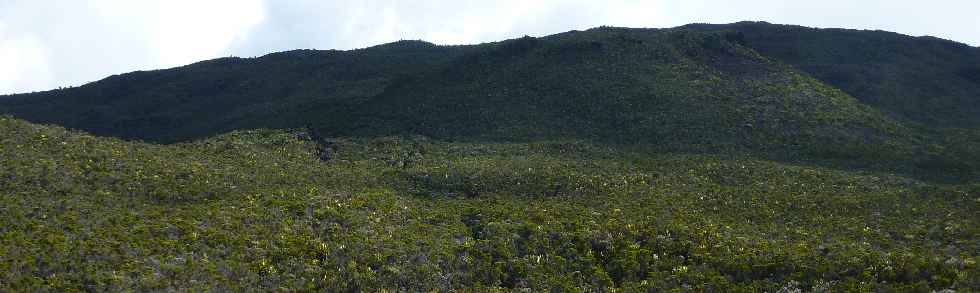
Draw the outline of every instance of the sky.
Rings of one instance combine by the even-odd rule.
[[[0,0],[0,94],[31,92],[85,84],[111,75],[140,70],[168,68],[214,58],[231,56],[250,57],[292,49],[345,49],[360,48],[400,40],[424,40],[439,44],[469,44],[495,41],[527,35],[539,36],[606,25],[613,26],[659,28],[695,23],[728,23],[747,20],[828,28],[879,29],[916,36],[929,35],[978,46],[980,42],[980,0],[825,0],[819,1],[751,0],[471,0],[359,0],[343,1],[321,0]]]

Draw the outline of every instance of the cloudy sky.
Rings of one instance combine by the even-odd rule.
[[[273,52],[298,48],[345,49],[364,47],[404,39],[421,39],[440,44],[464,44],[485,42],[527,35],[538,36],[604,25],[636,27],[671,27],[693,22],[728,23],[743,20],[755,20],[820,27],[835,27],[888,30],[911,35],[931,35],[979,46],[980,42],[980,0],[825,0],[819,1],[751,0],[730,1],[714,0],[447,0],[354,0],[348,1],[316,0],[0,0],[0,94],[27,92],[79,85],[114,74],[132,71],[173,67],[211,58],[230,56],[257,56]]]

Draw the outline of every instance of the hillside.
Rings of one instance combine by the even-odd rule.
[[[715,144],[757,144],[773,146],[773,140],[783,138],[800,141],[814,138],[848,141],[879,141],[905,133],[898,124],[847,95],[764,57],[721,34],[705,34],[683,31],[660,31],[602,28],[536,39],[525,38],[489,45],[454,61],[443,69],[396,84],[380,94],[340,109],[349,115],[331,113],[323,124],[325,130],[345,135],[368,135],[410,133],[440,138],[506,140],[529,140],[551,138],[574,138],[627,143],[656,143],[668,141],[682,145]],[[756,133],[766,141],[750,139]]]
[[[683,290],[741,292],[788,290],[841,291],[923,291],[948,289],[967,291],[980,287],[978,265],[980,185],[940,185],[885,173],[844,171],[809,165],[794,165],[743,157],[632,152],[584,142],[490,143],[448,143],[415,138],[359,138],[331,140],[337,151],[333,160],[321,163],[313,153],[314,145],[292,130],[238,131],[212,138],[171,145],[157,145],[102,137],[0,117],[0,279],[1,291],[120,291],[124,290],[255,291],[285,290],[370,291],[399,288],[411,291],[472,289],[485,290]]]
[[[880,109],[894,116],[930,125],[975,128],[980,126],[980,48],[952,41],[929,37],[911,37],[891,32],[838,29],[819,29],[754,22],[742,22],[729,25],[690,25],[685,27],[692,29],[712,31],[738,31],[751,47],[762,54],[792,65],[801,70],[856,97],[865,103]]]
[[[770,159],[813,162],[830,160],[851,165],[970,180],[978,176],[977,153],[972,145],[947,145],[947,141],[975,141],[980,83],[970,75],[978,49],[946,41],[907,37],[891,33],[843,30],[823,30],[755,23],[739,23],[728,25],[692,25],[671,29],[600,28],[537,38],[528,37],[481,45],[446,47],[418,41],[404,41],[353,51],[290,51],[251,59],[229,58],[208,61],[173,69],[119,75],[76,88],[0,98],[0,112],[38,123],[53,123],[102,135],[161,142],[178,142],[220,134],[237,129],[315,127],[332,136],[422,135],[441,140],[526,142],[538,140],[569,139],[699,153],[752,153]],[[866,76],[874,80],[859,81],[841,76]],[[966,138],[945,136],[950,133],[968,133]]]
[[[888,32],[826,29],[744,22],[726,25],[697,24],[667,29],[601,28],[467,46],[438,46],[422,41],[403,41],[350,51],[296,50],[252,58],[222,58],[171,69],[121,74],[75,88],[0,97],[0,291],[324,291],[329,292],[504,291],[885,292],[980,291],[980,78],[980,49],[944,40],[910,37]]]
[[[977,128],[980,122],[980,77],[980,48],[932,38],[915,38],[887,32],[812,28],[745,22],[726,25],[692,25],[671,29],[627,29],[605,28],[471,46],[437,46],[419,41],[405,41],[352,51],[291,51],[250,59],[224,58],[167,70],[124,74],[76,88],[0,98],[0,110],[32,121],[65,125],[103,135],[169,142],[205,137],[234,129],[296,127],[327,115],[302,112],[313,107],[319,111],[341,108],[330,115],[345,114],[345,104],[407,96],[408,101],[432,94],[437,99],[453,99],[457,106],[501,101],[512,108],[485,109],[524,123],[528,112],[563,111],[538,115],[550,118],[608,110],[638,111],[641,116],[653,116],[649,111],[693,113],[712,108],[721,100],[756,98],[766,95],[808,94],[797,89],[787,89],[786,83],[807,83],[791,75],[811,77],[824,86],[834,87],[894,119],[922,124],[927,128],[942,127]],[[594,127],[616,127],[610,123],[677,121],[672,117],[663,119],[644,117],[610,117],[611,113],[602,113],[582,122]],[[523,129],[516,137],[583,135],[568,133],[568,129]],[[733,101],[758,107],[765,103],[787,105],[770,101]],[[607,136],[607,129],[590,129],[586,136]],[[345,132],[354,130],[329,123],[323,126]],[[558,110],[540,106],[557,102],[565,103]],[[498,127],[478,121],[470,123],[476,127]],[[573,109],[598,102],[594,110]],[[750,79],[756,92],[748,92],[745,79]],[[416,116],[398,109],[393,115]],[[351,109],[368,113],[373,107]],[[387,121],[395,129],[403,123]],[[727,108],[716,113],[728,117]],[[840,96],[823,91],[820,96]],[[352,120],[343,115],[336,120]],[[630,108],[640,102],[641,109]]]
[[[201,62],[172,69],[129,73],[110,77],[81,87],[0,98],[0,111],[12,113],[35,122],[54,123],[106,136],[171,142],[203,137],[240,129],[268,127],[293,127],[303,125],[310,118],[294,116],[301,110],[316,105],[376,95],[397,77],[409,75],[444,62],[466,49],[441,47],[418,41],[403,41],[363,50],[345,51],[324,51],[302,50],[277,53],[253,59],[225,58]]]

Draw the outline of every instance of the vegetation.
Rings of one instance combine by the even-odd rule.
[[[934,179],[960,181],[980,178],[980,162],[961,159],[978,157],[975,149],[945,144],[963,139],[946,135],[978,129],[980,82],[971,76],[980,49],[946,41],[908,37],[890,33],[843,30],[822,30],[757,23],[739,23],[725,26],[693,25],[670,29],[633,29],[605,27],[538,38],[529,37],[472,46],[437,46],[419,41],[404,41],[353,51],[290,51],[252,59],[230,58],[208,61],[173,69],[119,75],[77,88],[0,98],[0,111],[37,123],[52,123],[101,135],[168,143],[198,139],[239,129],[296,128],[311,124],[327,136],[348,137],[422,135],[441,140],[479,142],[531,142],[541,140],[577,140],[603,144],[639,145],[664,151],[715,154],[748,154],[768,160],[815,163],[829,159],[866,169],[885,170]],[[875,78],[863,81],[841,77],[866,74]],[[876,46],[858,46],[863,42],[875,42]]]
[[[438,46],[420,41],[404,41],[353,51],[290,51],[252,59],[226,58],[165,70],[118,75],[77,88],[0,97],[0,137],[0,291],[494,291],[546,291],[885,292],[980,291],[980,106],[980,80],[976,76],[980,49],[947,41],[881,32],[812,29],[754,22],[728,25],[692,25],[669,29],[601,28],[469,46]]]
[[[312,119],[300,115],[304,109],[373,95],[386,87],[395,77],[408,75],[440,63],[464,51],[415,41],[404,41],[363,50],[347,51],[324,51],[302,50],[277,53],[254,59],[225,58],[201,62],[173,69],[129,73],[110,77],[81,87],[0,98],[0,112],[12,113],[34,122],[59,124],[101,135],[166,142],[172,142],[209,136],[244,128],[259,128],[300,127]]]
[[[791,65],[858,98],[862,101],[896,117],[933,125],[977,128],[980,124],[980,109],[977,105],[976,98],[980,93],[980,49],[964,44],[932,37],[911,37],[890,32],[835,29],[818,29],[795,26],[775,25],[762,22],[743,22],[729,25],[688,25],[690,29],[707,30],[738,31],[747,44],[761,53]]]
[[[298,131],[264,130],[240,131],[208,139],[172,145],[158,145],[104,138],[4,117],[0,122],[0,215],[0,290],[236,290],[420,291],[465,289],[494,290],[624,290],[767,291],[800,289],[818,291],[891,291],[968,290],[980,287],[978,267],[980,184],[943,185],[885,173],[847,171],[739,157],[666,153],[651,154],[574,141],[523,143],[446,143],[415,137],[331,140],[337,150],[333,159],[324,163],[314,154],[315,146]]]
[[[448,107],[445,102],[455,102],[455,108],[505,101],[510,108],[496,107],[494,112],[507,112],[511,120],[527,120],[519,105],[550,119],[592,113],[574,126],[610,126],[611,121],[689,123],[700,120],[684,121],[635,116],[646,112],[618,117],[605,112],[643,106],[642,110],[697,112],[721,100],[759,106],[778,101],[745,99],[788,93],[807,94],[785,82],[801,85],[784,63],[826,85],[837,88],[891,118],[924,124],[925,128],[944,127],[975,128],[980,126],[980,109],[974,101],[980,93],[980,49],[955,42],[930,38],[915,38],[887,32],[811,28],[746,22],[727,25],[692,25],[670,29],[626,29],[606,27],[539,38],[526,38],[472,46],[437,46],[419,41],[404,41],[353,51],[290,51],[252,59],[224,58],[171,69],[120,75],[76,88],[0,98],[0,110],[34,122],[60,124],[102,135],[167,142],[207,137],[236,129],[300,127],[321,117],[319,126],[355,132],[336,121],[364,120],[385,121],[390,128],[405,124],[371,112],[378,102],[404,96],[417,105],[420,97],[443,102],[419,107]],[[512,138],[570,135],[567,130],[560,132],[543,127],[506,135]],[[353,109],[372,118],[347,115]],[[752,77],[752,92],[744,83],[747,76]],[[337,117],[329,121],[322,121],[325,112]],[[560,108],[540,107],[557,101]],[[841,95],[824,92],[817,97]],[[400,117],[416,113],[394,112]]]

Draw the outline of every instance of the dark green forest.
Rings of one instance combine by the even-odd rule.
[[[296,50],[252,58],[222,58],[171,69],[121,74],[75,88],[0,97],[0,259],[0,291],[458,291],[532,291],[883,292],[980,291],[980,142],[980,48],[931,37],[912,37],[889,32],[812,28],[752,22],[723,25],[695,24],[670,29],[601,28],[467,46],[441,46],[421,41],[402,41],[351,51]]]

